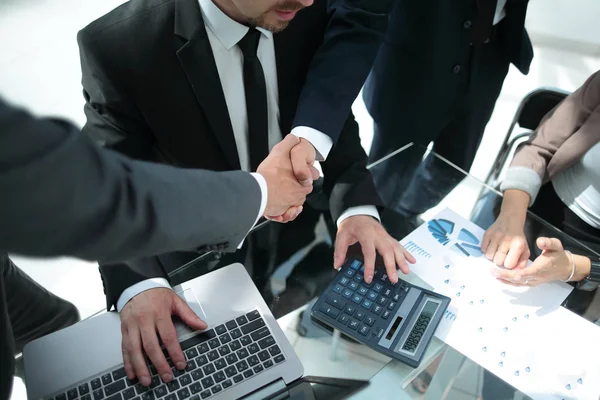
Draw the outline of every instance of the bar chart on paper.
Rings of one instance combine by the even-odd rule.
[[[435,335],[471,359],[534,399],[600,399],[600,328],[560,306],[573,288],[559,281],[530,288],[509,286],[495,279],[491,273],[496,266],[483,255],[480,245],[484,232],[481,228],[447,208],[400,241],[418,261],[411,270],[433,287],[435,291],[451,298],[451,303]]]

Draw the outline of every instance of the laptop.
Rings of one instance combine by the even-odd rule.
[[[242,264],[233,264],[184,283],[173,288],[210,327],[204,332],[194,332],[182,324],[176,323],[178,336],[188,363],[185,371],[174,370],[174,380],[165,385],[156,374],[156,370],[148,361],[153,381],[150,388],[142,386],[135,380],[131,381],[126,377],[122,362],[120,320],[116,312],[105,313],[29,343],[23,352],[28,399],[80,400],[165,400],[204,399],[219,400],[245,398],[249,400],[270,398],[275,399],[300,399],[343,398],[368,384],[364,381],[310,377],[303,377],[303,365]]]

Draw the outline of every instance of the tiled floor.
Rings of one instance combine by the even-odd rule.
[[[0,0],[0,92],[4,97],[41,115],[57,115],[65,117],[80,125],[84,123],[80,83],[80,67],[75,35],[78,29],[124,0]],[[600,54],[576,54],[556,47],[535,47],[536,54],[530,74],[524,77],[512,66],[471,172],[479,178],[485,177],[520,100],[530,91],[541,86],[552,86],[571,91],[578,86],[594,71],[600,69]],[[94,264],[71,259],[35,260],[14,257],[18,265],[49,289],[76,304],[84,317],[104,307],[105,303],[98,272]],[[330,351],[329,338],[311,342],[309,346],[291,327],[285,331],[303,357],[307,373],[343,376],[363,375],[378,370],[385,361],[380,357],[365,354],[358,346],[345,353],[347,357],[360,357],[362,371],[348,371],[344,369],[344,358],[323,362],[316,356]],[[467,362],[450,394],[450,399],[476,399],[481,385],[481,368]],[[372,127],[370,119],[359,97],[353,109],[361,127],[361,134],[364,146],[369,149],[372,137]],[[16,382],[12,399],[25,399],[25,391],[22,383]],[[406,393],[399,393],[394,398],[421,398],[409,387]],[[553,44],[546,40],[545,45]]]

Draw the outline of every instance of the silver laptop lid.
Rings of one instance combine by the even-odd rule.
[[[103,314],[32,342],[25,346],[24,356],[28,398],[33,399],[48,398],[60,391],[75,387],[91,378],[113,370],[122,364],[120,322],[118,315],[114,312]],[[238,398],[278,380],[289,383],[303,376],[303,367],[292,347],[262,298],[244,267],[240,264],[233,264],[194,279],[174,288],[188,303],[195,312],[208,323],[210,329],[253,310],[258,310],[285,357],[285,361],[209,398],[220,400]],[[181,325],[178,329],[180,342],[196,334]]]

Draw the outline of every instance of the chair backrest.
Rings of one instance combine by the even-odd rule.
[[[504,138],[500,151],[485,181],[487,185],[495,186],[499,183],[502,173],[506,168],[511,159],[515,151],[515,146],[526,141],[537,128],[545,115],[559,104],[570,93],[559,89],[549,88],[540,88],[531,92],[523,98],[514,116],[508,131]],[[515,129],[517,125],[526,132],[515,135]]]
[[[538,126],[545,115],[559,104],[569,93],[558,89],[540,88],[528,94],[522,101],[518,117],[517,122],[520,127],[534,131]]]

